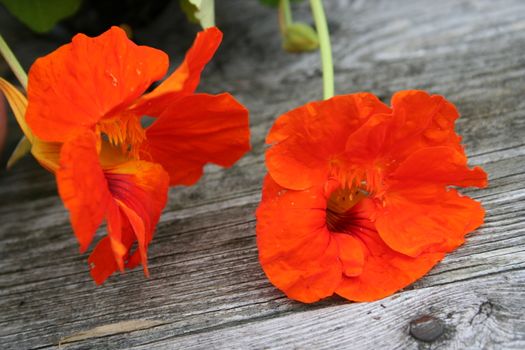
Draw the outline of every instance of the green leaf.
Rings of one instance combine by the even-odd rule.
[[[83,0],[0,0],[1,3],[8,9],[10,13],[34,31],[41,33],[49,31],[54,27],[56,23],[63,19],[72,15],[78,10]]]

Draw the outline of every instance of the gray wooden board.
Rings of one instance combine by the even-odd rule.
[[[225,34],[224,43],[213,63],[206,70],[200,90],[209,92],[230,91],[250,109],[253,150],[231,169],[208,166],[205,175],[195,187],[170,189],[169,201],[149,251],[151,278],[145,279],[140,269],[111,277],[103,286],[97,288],[88,275],[87,254],[80,255],[52,177],[28,158],[0,177],[0,348],[40,349],[62,347],[68,349],[113,348],[260,348],[445,349],[525,349],[525,238],[524,234],[525,184],[525,0],[359,1],[325,0],[332,32],[337,92],[373,91],[386,102],[397,89],[418,88],[441,94],[455,103],[462,114],[457,129],[462,134],[472,165],[482,165],[489,174],[490,188],[463,191],[482,202],[488,212],[485,225],[470,236],[466,244],[450,255],[426,276],[402,292],[375,303],[350,303],[335,297],[310,306],[288,300],[267,281],[257,261],[254,212],[260,198],[260,187],[264,172],[264,137],[276,116],[307,101],[322,98],[318,53],[291,55],[281,51],[275,11],[260,6],[255,0],[222,0],[216,2],[218,22]],[[153,25],[136,33],[137,41],[167,50],[176,64],[190,41],[191,29],[179,34],[169,23],[176,3]],[[6,38],[17,41],[12,47],[26,65],[37,56],[49,52],[57,44],[51,39],[34,39],[2,11],[0,29],[7,28]],[[408,334],[409,322],[427,313],[441,319],[446,333],[433,343],[419,342]],[[296,17],[309,21],[307,2],[296,7]]]

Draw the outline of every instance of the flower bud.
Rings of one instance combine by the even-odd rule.
[[[315,50],[319,47],[319,43],[317,34],[315,30],[310,26],[304,23],[297,22],[288,26],[284,34],[283,41],[283,47],[286,51],[295,53]]]

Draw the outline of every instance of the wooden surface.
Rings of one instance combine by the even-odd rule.
[[[469,237],[467,243],[449,256],[421,280],[400,293],[374,303],[352,304],[335,297],[310,306],[288,300],[267,281],[257,261],[254,212],[260,198],[260,187],[264,171],[264,137],[276,116],[304,102],[322,98],[318,53],[293,55],[281,52],[275,13],[252,0],[217,0],[218,21],[225,34],[225,41],[214,63],[206,71],[200,91],[230,91],[251,109],[253,151],[230,170],[209,167],[199,184],[190,188],[173,188],[149,253],[151,278],[145,279],[140,269],[113,277],[99,288],[89,278],[86,255],[80,255],[66,213],[56,193],[54,179],[28,157],[11,172],[0,174],[0,349],[45,349],[61,347],[68,349],[178,348],[393,349],[525,349],[525,340],[525,84],[525,1],[407,0],[325,0],[332,32],[337,92],[372,91],[386,101],[398,89],[417,88],[444,95],[458,106],[462,116],[458,123],[472,165],[482,165],[490,175],[489,189],[464,191],[483,203],[488,212],[485,225]],[[167,50],[176,63],[191,40],[191,30],[173,31],[169,10],[158,23],[137,33],[137,41]],[[34,38],[1,12],[0,29],[9,27],[8,38],[24,38],[13,45],[25,64],[56,46],[52,38]],[[445,333],[431,344],[418,341],[409,334],[409,323],[423,315],[433,315],[445,326]],[[308,19],[306,2],[298,7],[296,17]]]

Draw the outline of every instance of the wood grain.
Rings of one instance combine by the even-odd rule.
[[[209,166],[203,179],[194,187],[173,189],[149,252],[151,278],[145,279],[140,269],[112,277],[100,288],[90,280],[85,255],[80,255],[64,209],[57,195],[54,180],[31,159],[25,159],[10,172],[0,173],[0,349],[55,349],[62,340],[71,340],[60,347],[68,349],[236,348],[399,349],[525,349],[525,97],[525,2],[518,0],[440,0],[399,0],[325,1],[331,27],[338,92],[372,91],[386,101],[397,90],[411,88],[425,89],[445,96],[457,105],[463,117],[457,122],[472,165],[482,165],[489,174],[490,188],[463,192],[481,201],[487,210],[486,224],[470,236],[466,244],[445,259],[425,277],[402,292],[375,303],[352,304],[335,297],[310,306],[288,300],[267,281],[257,261],[254,212],[260,198],[260,186],[264,173],[264,138],[276,115],[322,95],[318,53],[291,55],[281,51],[275,12],[259,5],[257,1],[223,0],[216,2],[218,21],[226,36],[215,61],[207,68],[200,90],[209,92],[230,91],[250,109],[253,150],[230,170]],[[172,31],[169,11],[176,11],[175,3],[159,22],[135,34],[138,41],[167,50],[176,64],[191,40],[191,28],[182,33]],[[26,65],[58,44],[51,39],[33,38],[0,10],[0,27],[9,29],[5,36],[17,41],[13,48]],[[409,322],[422,315],[434,315],[445,324],[445,334],[433,343],[416,342],[408,333]],[[310,21],[306,2],[295,9],[296,18]]]

